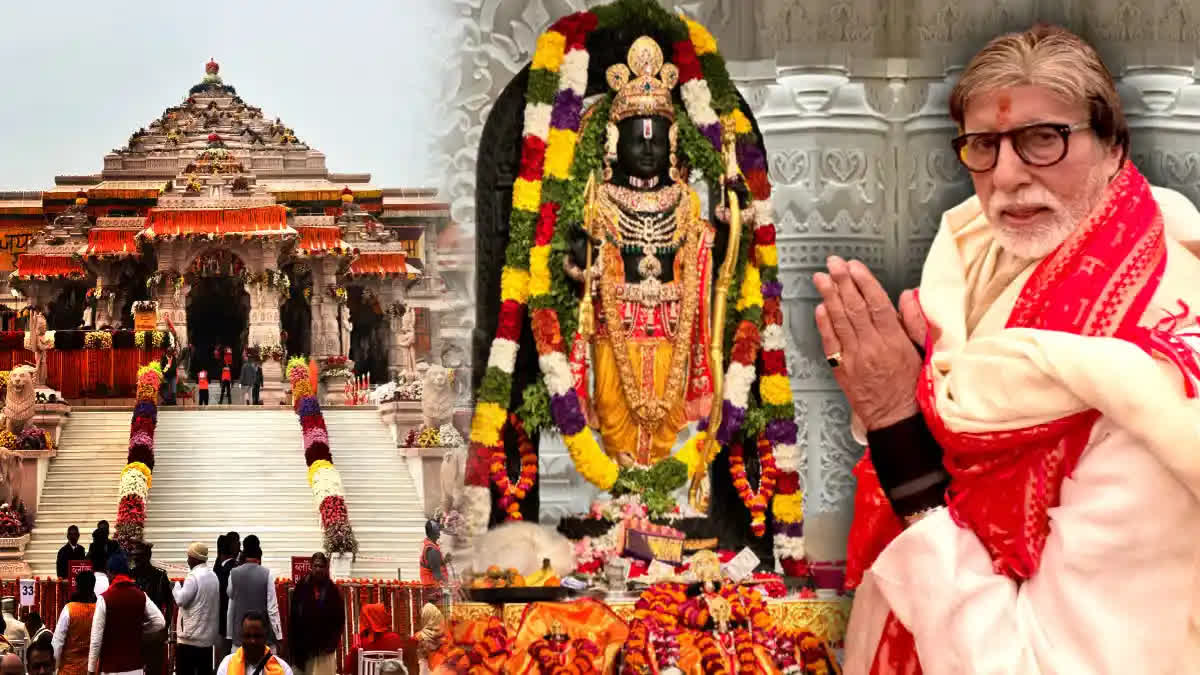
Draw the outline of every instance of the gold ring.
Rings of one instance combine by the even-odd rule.
[[[827,355],[826,357],[828,365],[832,368],[836,368],[840,366],[841,362],[841,352],[837,352]]]

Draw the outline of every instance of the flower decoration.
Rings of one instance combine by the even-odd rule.
[[[158,390],[162,375],[161,367],[156,361],[140,368],[137,373],[137,399],[131,424],[129,448],[126,464],[121,472],[118,490],[118,512],[116,524],[116,541],[128,551],[133,542],[141,540],[144,526],[146,505],[152,481],[154,433],[156,427]]]
[[[710,33],[698,23],[670,14],[653,3],[624,1],[567,16],[551,26],[537,41],[527,88],[520,169],[514,182],[509,244],[501,277],[500,314],[472,424],[470,460],[485,466],[501,441],[512,393],[512,379],[525,313],[530,314],[543,380],[549,392],[551,415],[580,474],[605,491],[620,479],[619,467],[601,448],[587,422],[574,388],[569,359],[578,301],[556,273],[566,247],[566,226],[582,222],[582,189],[598,168],[604,124],[590,124],[582,131],[579,111],[588,80],[587,37],[595,30],[637,24],[643,33],[663,35],[670,44],[672,61],[679,70],[680,94],[687,115],[677,114],[680,143],[689,165],[701,171],[713,187],[724,177],[723,142],[727,128],[734,136],[734,150],[753,199],[741,248],[742,263],[730,289],[736,303],[723,331],[713,338],[731,341],[725,389],[720,427],[694,435],[674,459],[685,464],[689,476],[712,459],[707,456],[710,434],[727,447],[739,436],[752,439],[761,433],[770,446],[779,474],[774,503],[777,542],[802,523],[795,409],[785,367],[778,257],[769,203],[770,189],[763,152]],[[474,480],[465,488],[482,496],[488,492],[487,471],[467,469]],[[610,95],[595,105],[593,118],[606,119]],[[759,496],[771,500],[760,484]],[[749,419],[757,428],[742,429]]]
[[[309,379],[309,364],[305,359],[299,357],[289,360],[286,371],[296,399],[296,409],[301,425],[309,482],[320,517],[324,534],[324,548],[329,553],[349,553],[356,556],[358,543],[349,520],[344,491],[340,475],[333,463],[329,447],[328,431],[317,398],[312,395]]]
[[[90,331],[85,335],[84,348],[91,350],[101,350],[99,349],[109,350],[113,348],[112,337],[112,333],[107,331]]]
[[[16,507],[6,503],[0,506],[0,538],[18,538],[31,532],[32,524],[29,519],[22,504],[18,502]]]

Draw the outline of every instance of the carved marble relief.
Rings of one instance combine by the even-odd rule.
[[[708,22],[726,54],[730,56],[730,69],[765,134],[772,182],[788,340],[788,364],[805,451],[806,508],[809,514],[850,515],[854,484],[850,471],[862,450],[849,436],[847,406],[827,368],[811,316],[818,298],[810,279],[830,254],[861,258],[878,274],[892,295],[919,282],[921,266],[943,211],[972,194],[969,175],[957,162],[948,143],[956,131],[947,114],[947,96],[968,58],[992,36],[1042,20],[1063,24],[1092,41],[1118,79],[1133,135],[1133,158],[1154,184],[1174,188],[1200,204],[1200,85],[1196,70],[1196,46],[1200,39],[1200,10],[1186,0],[1023,0],[1000,4],[958,0],[766,0],[704,1],[670,3]],[[534,39],[553,17],[599,3],[588,0],[455,0],[454,44],[464,45],[457,61],[452,62],[439,153],[446,160],[445,192],[457,221],[473,227],[474,159],[490,101],[530,57]],[[546,438],[542,446],[542,516],[548,521],[584,506],[592,493],[575,473],[558,439]]]

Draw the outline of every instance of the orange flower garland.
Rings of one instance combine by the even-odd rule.
[[[560,651],[551,645],[550,641],[543,639],[534,642],[529,649],[530,653],[538,663],[539,671],[542,675],[585,675],[600,674],[594,663],[599,656],[601,650],[590,640],[581,638],[569,641],[569,647],[575,648],[575,655],[566,663],[561,663]]]
[[[520,452],[520,474],[517,484],[513,485],[508,476],[506,455],[503,442],[499,443],[491,447],[491,478],[501,495],[499,502],[501,507],[507,511],[510,520],[523,520],[519,502],[524,499],[536,481],[538,465],[537,454],[521,420],[515,413],[510,413],[508,421],[517,434]]]
[[[759,454],[760,470],[759,488],[752,492],[745,466],[744,449],[742,443],[735,443],[731,448],[729,457],[731,474],[737,493],[751,514],[751,529],[755,537],[762,537],[766,531],[766,514],[767,506],[774,494],[778,475],[778,470],[770,442],[761,434],[757,442]]]

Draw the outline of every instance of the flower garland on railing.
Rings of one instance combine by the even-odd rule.
[[[157,398],[162,375],[160,366],[156,361],[138,369],[136,400],[131,426],[127,463],[121,473],[118,492],[118,511],[115,529],[115,540],[127,551],[131,549],[133,543],[142,539],[148,495],[151,485],[151,476],[154,465],[154,437],[157,419]]]
[[[170,332],[157,330],[151,331],[137,331],[134,335],[134,346],[139,349],[171,347],[174,346],[174,337]]]
[[[348,553],[357,556],[358,543],[349,520],[341,478],[332,461],[328,432],[318,400],[310,382],[309,365],[303,358],[293,358],[288,363],[287,374],[292,387],[295,409],[300,419],[309,481],[319,513],[324,533],[324,548],[329,553]]]
[[[687,116],[677,115],[680,143],[687,160],[715,185],[724,172],[721,157],[723,129],[731,126],[736,136],[735,150],[753,199],[753,224],[743,234],[740,271],[732,285],[736,302],[722,334],[712,337],[731,345],[718,441],[727,446],[739,432],[750,439],[762,433],[772,446],[781,476],[775,488],[776,552],[783,558],[802,548],[802,498],[799,490],[797,426],[783,352],[781,293],[765,159],[712,37],[701,24],[671,15],[647,0],[622,0],[563,18],[539,37],[530,70],[520,171],[514,183],[509,243],[501,276],[501,305],[499,319],[472,424],[470,462],[484,467],[502,442],[524,312],[529,310],[551,413],[580,474],[602,489],[610,489],[620,476],[616,463],[604,453],[587,424],[573,386],[568,356],[578,303],[566,283],[560,266],[566,242],[564,225],[582,223],[582,186],[598,167],[599,153],[576,150],[596,148],[604,124],[590,124],[580,136],[582,99],[587,87],[588,64],[587,37],[593,30],[637,22],[670,38]],[[691,476],[708,457],[701,457],[710,431],[696,433],[675,456]],[[466,488],[476,502],[486,501],[488,472],[475,469]],[[751,395],[760,348],[764,365],[758,393],[762,404]],[[600,108],[594,116],[607,119],[607,110]]]
[[[113,337],[111,332],[103,331],[90,331],[85,335],[84,348],[91,350],[111,350],[113,347]]]

